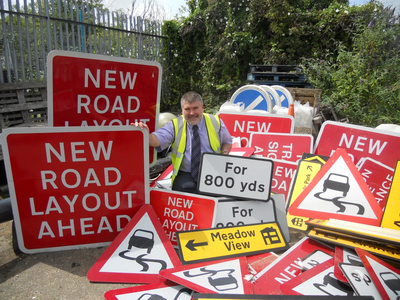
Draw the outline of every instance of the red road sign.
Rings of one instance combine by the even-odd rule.
[[[235,259],[217,260],[217,261],[198,263],[160,271],[160,275],[170,280],[187,287],[199,293],[247,294],[253,294],[252,289],[252,284],[243,278],[249,274],[249,270],[246,257],[242,256]]]
[[[273,159],[274,165],[274,171],[272,180],[271,191],[278,194],[283,194],[285,198],[285,201],[287,201],[289,192],[290,185],[293,177],[297,169],[297,163],[288,161],[278,160]]]
[[[360,248],[356,248],[356,251],[368,272],[379,293],[383,300],[397,299],[400,293],[400,270],[397,269],[368,252]]]
[[[391,185],[393,179],[394,169],[387,166],[377,161],[370,158],[365,158],[362,162],[358,168],[362,176],[366,182],[369,188],[377,202],[383,210],[385,208],[389,193]]]
[[[324,295],[328,296],[330,295],[347,297],[344,299],[352,299],[354,292],[352,288],[341,282],[334,276],[334,271],[333,258],[316,266],[290,281],[281,285],[280,288],[285,295],[304,295],[313,296]]]
[[[250,134],[254,132],[261,132],[266,133],[270,132],[281,133],[293,133],[294,129],[294,118],[290,116],[281,115],[277,116],[273,115],[249,114],[244,113],[240,114],[223,112],[224,113],[219,113],[219,116],[223,121],[233,138],[234,137],[240,137],[242,147],[250,147]]]
[[[24,253],[31,253],[106,245],[114,239],[140,207],[149,199],[148,150],[148,133],[130,126],[118,126],[120,127],[28,128],[16,128],[4,130],[1,137],[4,159],[14,216],[19,247]]]
[[[333,250],[318,242],[307,238],[303,238],[264,269],[255,276],[253,286],[254,294],[263,295],[267,294],[272,295],[277,295],[281,294],[279,286],[291,280],[301,274],[302,270],[302,259],[314,251],[320,250],[332,256],[334,254]]]
[[[290,214],[311,218],[327,220],[331,218],[365,224],[379,226],[382,218],[382,210],[377,203],[365,182],[344,149],[338,149],[296,199],[289,209]]]
[[[186,231],[190,230],[211,228],[214,227],[214,222],[216,210],[217,199],[205,196],[200,196],[188,193],[182,193],[174,191],[169,191],[157,189],[150,190],[150,203],[153,207],[167,235],[173,246],[178,246],[176,236],[176,231]]]
[[[78,52],[58,51],[51,51],[48,56],[48,118],[49,126],[95,126],[128,125],[132,122],[142,121],[148,125],[151,133],[156,129],[159,111],[161,87],[161,64],[154,62],[82,53]],[[150,158],[150,163],[153,163],[155,150],[151,147]]]
[[[151,205],[146,204],[142,206],[123,230],[115,239],[89,271],[87,277],[90,281],[99,282],[140,283],[152,283],[163,280],[158,275],[160,271],[181,266],[181,263],[174,249],[168,239]]]
[[[361,126],[337,122],[328,121],[323,123],[315,144],[315,154],[331,156],[337,148],[341,148],[345,149],[356,165],[361,158],[369,157],[386,165],[389,167],[394,168],[396,161],[400,156],[400,149],[398,145],[400,144],[400,134],[397,132],[392,132]]]
[[[250,138],[250,146],[255,149],[254,154],[257,155],[261,155],[264,157],[272,159],[279,159],[288,161],[295,162],[302,158],[303,153],[312,153],[313,149],[313,135],[297,134],[271,133],[251,133]]]

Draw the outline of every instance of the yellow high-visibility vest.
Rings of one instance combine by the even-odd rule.
[[[187,131],[187,121],[181,116],[172,120],[173,122],[175,134],[174,142],[172,144],[172,148],[171,157],[173,168],[173,172],[171,180],[171,187],[173,182],[179,171],[184,155],[186,147]],[[203,113],[208,134],[210,146],[214,152],[221,153],[220,136],[219,134],[221,126],[219,117],[214,115]]]

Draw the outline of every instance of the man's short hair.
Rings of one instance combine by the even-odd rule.
[[[192,103],[196,101],[199,101],[202,106],[203,104],[203,100],[201,96],[201,95],[196,92],[192,91],[191,91],[184,94],[181,99],[181,107],[183,107],[184,102]]]

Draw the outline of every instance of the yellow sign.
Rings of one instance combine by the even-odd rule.
[[[347,235],[354,236],[354,238],[364,239],[379,243],[383,243],[389,245],[400,246],[400,231],[391,229],[374,226],[370,225],[362,224],[340,220],[321,220],[314,219],[307,221],[307,225],[321,228],[325,228],[325,229],[339,233],[340,232]]]
[[[177,237],[181,260],[185,263],[192,263],[237,256],[257,254],[276,250],[287,249],[287,243],[283,236],[279,226],[276,222],[258,224],[210,229],[189,231],[177,232]]]
[[[289,202],[289,208],[305,188],[311,181],[319,171],[322,167],[321,163],[311,162],[310,159],[316,159],[313,157],[308,159],[302,160],[300,162],[297,170],[296,179],[294,184]],[[310,218],[301,217],[292,215],[287,212],[287,222],[289,227],[303,231],[307,231],[307,226],[306,222]]]
[[[342,235],[338,235],[336,232],[324,229],[324,233],[315,229],[312,229],[306,234],[311,238],[324,241],[343,246],[353,248],[360,248],[370,252],[374,254],[397,260],[400,260],[400,249],[397,247],[388,247],[381,244],[374,243],[363,240],[355,240],[351,237],[346,237]]]
[[[395,173],[394,171],[393,179],[387,202],[385,208],[382,221],[381,223],[381,227],[393,229],[400,230],[400,160],[398,160],[396,164]]]

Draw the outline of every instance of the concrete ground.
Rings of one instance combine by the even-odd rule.
[[[91,300],[104,299],[104,293],[110,290],[134,286],[134,284],[91,283],[86,277],[88,271],[94,264],[106,249],[106,247],[63,251],[34,254],[24,254],[16,255],[13,250],[12,245],[12,221],[0,223],[0,299],[15,300],[71,300]],[[292,246],[305,235],[297,231],[290,230],[291,241],[288,245]]]
[[[16,255],[13,250],[12,245],[12,221],[0,223],[0,299],[14,300],[29,300],[33,299],[38,300],[63,300],[67,299],[86,300],[104,299],[104,293],[110,290],[133,286],[135,284],[123,284],[91,283],[86,277],[88,271],[103,253],[107,247],[63,251],[34,254],[29,255],[25,254]]]

